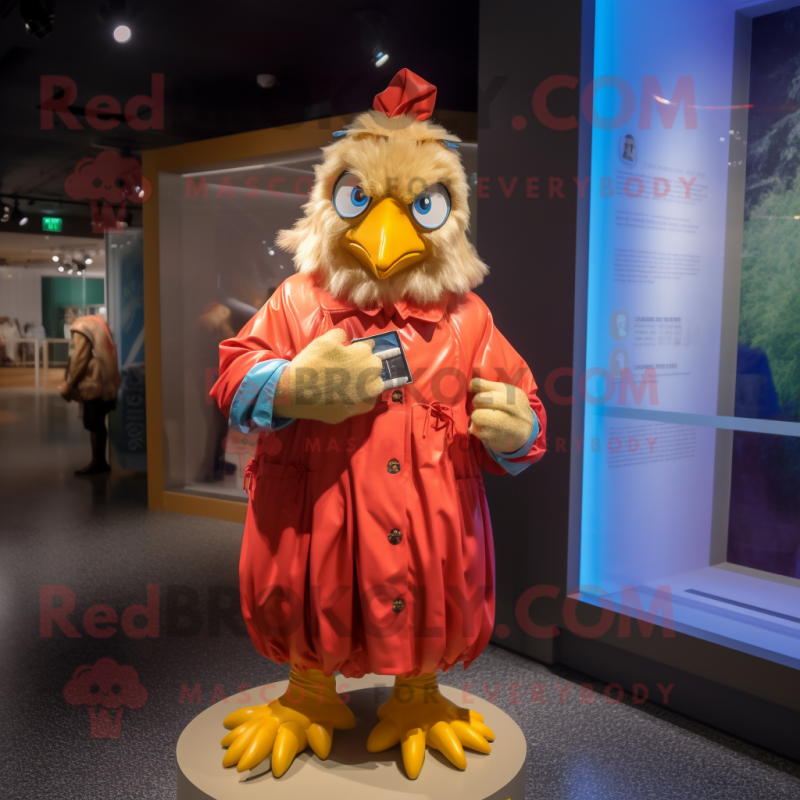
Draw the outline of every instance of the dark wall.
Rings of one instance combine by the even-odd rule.
[[[493,525],[497,558],[497,610],[494,642],[545,661],[557,660],[556,639],[537,638],[520,627],[514,610],[527,589],[544,584],[560,588],[562,601],[567,577],[570,468],[571,450],[564,445],[557,450],[557,438],[570,443],[572,407],[555,403],[544,389],[549,374],[573,363],[576,239],[578,152],[578,88],[558,88],[550,93],[545,107],[556,117],[575,117],[575,128],[558,131],[540,121],[534,109],[534,90],[553,75],[580,76],[581,30],[581,0],[565,0],[557,4],[521,3],[510,0],[486,0],[481,4],[479,67],[479,118],[478,251],[492,272],[478,292],[488,304],[500,329],[528,363],[536,378],[547,413],[548,454],[519,476],[485,477]],[[530,609],[533,621],[541,625],[559,623],[561,602],[538,599]],[[555,385],[561,395],[570,395],[572,381],[562,377]]]

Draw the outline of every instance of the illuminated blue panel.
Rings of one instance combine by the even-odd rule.
[[[800,580],[777,583],[772,576],[711,561],[716,470],[719,477],[718,450],[720,438],[735,430],[797,437],[798,421],[746,421],[719,414],[728,188],[732,137],[738,136],[731,114],[736,3],[677,0],[597,0],[594,47],[594,85],[583,93],[582,112],[592,117],[588,285],[580,575],[582,592],[619,603],[625,587],[639,587],[645,594],[667,585],[675,627],[800,667],[800,624],[787,608],[800,609]]]

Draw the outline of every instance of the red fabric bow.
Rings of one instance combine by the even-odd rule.
[[[390,118],[401,115],[408,115],[419,121],[427,119],[433,114],[437,90],[435,86],[429,83],[405,67],[396,74],[386,89],[375,96],[373,105],[374,109],[383,112]]]

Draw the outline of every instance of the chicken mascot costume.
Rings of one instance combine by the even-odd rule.
[[[489,271],[468,240],[468,185],[455,137],[430,120],[437,89],[405,68],[360,116],[326,148],[302,219],[278,236],[278,245],[293,253],[296,270],[237,336],[220,344],[220,377],[212,393],[234,429],[261,432],[257,451],[244,476],[249,502],[240,563],[242,610],[252,640],[263,656],[292,666],[287,693],[271,703],[234,712],[226,720],[224,765],[248,771],[272,753],[272,773],[279,778],[308,745],[321,760],[329,755],[334,729],[353,728],[354,715],[336,692],[334,671],[353,678],[369,673],[396,676],[392,695],[380,708],[366,748],[374,754],[400,744],[406,773],[412,780],[420,774],[427,745],[440,751],[457,768],[466,769],[465,747],[486,754],[495,736],[479,714],[458,707],[439,693],[436,673],[463,662],[465,668],[484,650],[492,632],[495,606],[493,542],[481,471],[515,474],[544,455],[545,416],[530,369],[498,330],[486,305],[472,291]],[[401,353],[411,377],[386,377],[385,360]],[[379,352],[377,344],[387,335],[399,337],[399,345]]]

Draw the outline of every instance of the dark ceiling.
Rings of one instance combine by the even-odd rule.
[[[79,160],[111,147],[135,155],[146,149],[367,109],[398,69],[406,66],[438,86],[437,108],[472,112],[477,108],[478,0],[455,3],[413,0],[395,3],[301,0],[266,2],[262,0],[133,0],[126,5],[133,35],[125,45],[114,41],[109,24],[101,19],[102,0],[55,0],[54,30],[40,40],[25,31],[19,0],[0,0],[0,197],[18,196],[65,200],[64,182]],[[165,75],[164,129],[136,131],[124,120],[112,130],[98,131],[86,124],[85,107],[97,95],[111,95],[123,107],[135,95],[151,95],[151,74]],[[83,130],[69,129],[56,115],[53,130],[42,130],[40,116],[41,76],[65,76],[75,82],[78,96],[69,107]],[[57,212],[88,217],[87,206],[57,206],[53,202],[30,205],[30,212]],[[377,69],[370,59],[377,44],[390,54],[389,62]],[[275,74],[277,85],[263,90],[255,80],[260,73]]]

